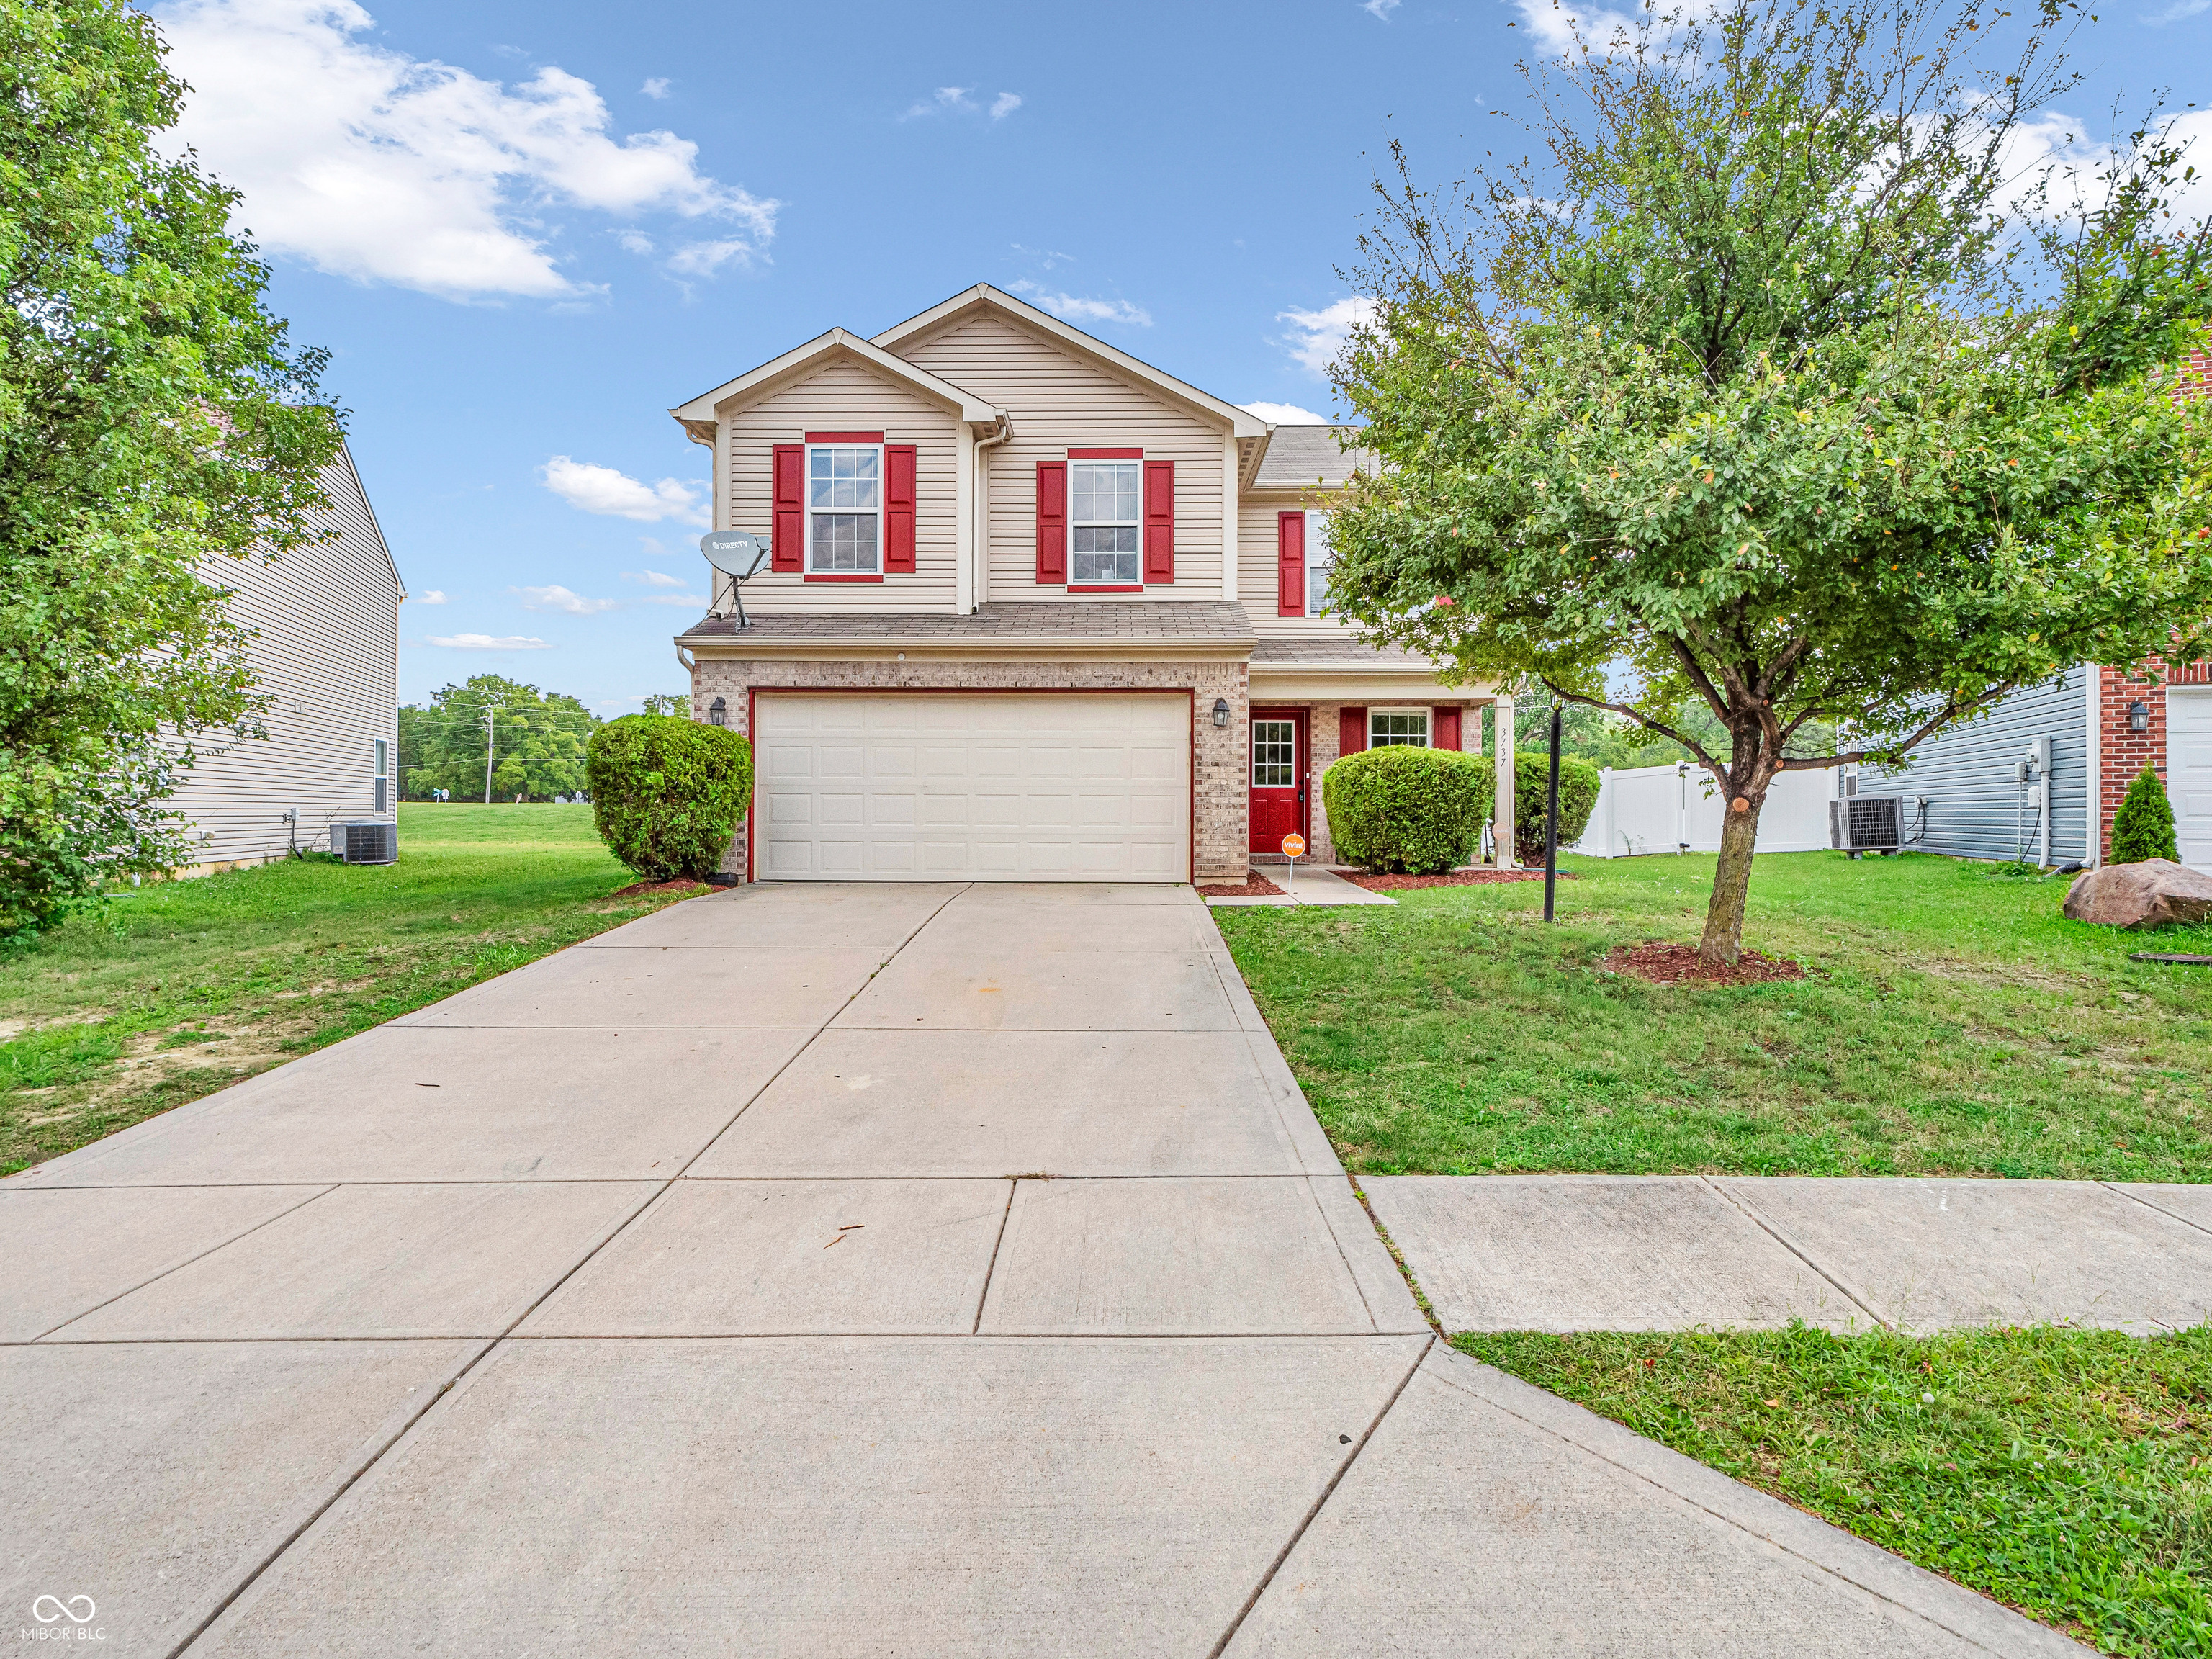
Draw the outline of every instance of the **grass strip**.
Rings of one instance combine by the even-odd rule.
[[[1887,1333],[1840,1336],[1800,1325],[1778,1331],[1677,1334],[1461,1334],[1450,1339],[1459,1351],[1579,1404],[1928,1568],[2028,1613],[2108,1653],[2148,1659],[2212,1659],[2212,1326],[2149,1339],[2053,1327],[1963,1330],[1917,1338]]]

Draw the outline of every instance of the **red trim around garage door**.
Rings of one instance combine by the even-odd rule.
[[[1091,687],[844,687],[755,685],[747,687],[747,738],[755,750],[756,802],[759,786],[758,698],[760,695],[826,696],[1091,696],[1095,695],[1182,696],[1186,703],[1189,750],[1187,776],[1190,806],[1187,839],[1187,883],[1195,885],[1195,846],[1198,830],[1196,793],[1199,770],[1194,688]],[[745,822],[747,885],[757,879],[754,807],[749,804]]]

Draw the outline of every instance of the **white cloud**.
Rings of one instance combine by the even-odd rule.
[[[627,252],[639,255],[649,255],[656,251],[656,246],[651,236],[632,228],[624,228],[614,233],[617,242]]]
[[[918,100],[906,111],[900,119],[908,120],[950,112],[974,112],[978,107],[968,95],[975,88],[949,86],[936,88],[933,97]]]
[[[1391,14],[1401,5],[1402,0],[1364,0],[1360,9],[1379,21],[1388,21]]]
[[[563,586],[510,587],[509,592],[524,597],[525,608],[535,611],[550,611],[580,616],[592,615],[614,608],[618,602],[611,599],[587,599],[575,593]]]
[[[681,587],[688,586],[688,579],[649,569],[621,573],[623,580],[641,582],[655,587]]]
[[[551,65],[511,86],[370,42],[373,18],[356,0],[179,0],[157,10],[175,70],[192,85],[178,131],[211,169],[245,192],[239,216],[268,252],[295,258],[329,273],[456,298],[498,295],[558,299],[591,292],[558,268],[547,210],[565,207],[629,216],[650,211],[733,222],[756,250],[773,236],[778,204],[722,184],[699,169],[697,144],[664,130],[614,137],[609,109],[592,83]]]
[[[643,94],[656,100],[665,100],[670,96],[671,79],[666,77],[653,77],[644,81],[640,89]]]
[[[2200,15],[2212,6],[2212,0],[2173,0],[2172,3],[2159,12],[2143,16],[2141,21],[2150,27],[2160,27]]]
[[[994,121],[1003,119],[1022,106],[1024,100],[1020,94],[1001,91],[989,106],[989,117]],[[2212,3],[2212,0],[2201,0],[2201,3]]]
[[[2116,156],[2109,143],[2085,140],[2086,125],[2055,111],[2040,115],[2015,128],[2001,158],[2014,210],[2062,221],[2102,200],[2106,188],[2100,176],[2113,167]],[[2170,118],[2162,135],[2183,149],[2196,170],[2194,177],[2179,183],[2171,194],[2171,208],[2178,219],[2193,220],[2212,213],[2212,170],[2208,170],[2206,158],[2212,155],[2212,111],[2195,111]],[[2040,203],[2033,199],[2039,180],[2048,184]]]
[[[463,634],[447,637],[432,636],[428,642],[434,647],[467,650],[528,650],[552,648],[550,642],[531,636],[490,636],[480,634]]]
[[[1011,288],[1044,310],[1067,321],[1109,322],[1150,327],[1153,320],[1147,310],[1124,301],[1079,297],[1064,293],[1049,292],[1033,282],[1024,280],[1012,283]]]
[[[1024,258],[1036,261],[1043,270],[1050,271],[1060,264],[1079,263],[1075,257],[1055,250],[1035,249],[1018,244],[1012,244],[1012,250]]]
[[[1329,364],[1343,347],[1352,327],[1373,317],[1376,305],[1371,298],[1352,295],[1316,312],[1293,308],[1277,313],[1277,320],[1291,324],[1295,337],[1284,342],[1292,358],[1316,377],[1327,378]]]
[[[1261,401],[1247,404],[1240,407],[1273,424],[1328,424],[1328,417],[1292,404]]]
[[[733,262],[741,267],[749,264],[757,250],[753,244],[741,237],[687,244],[678,248],[667,262],[669,270],[681,276],[706,277],[714,275],[726,264]]]
[[[611,468],[555,454],[538,470],[544,485],[578,510],[650,523],[669,519],[708,528],[711,515],[702,500],[706,487],[666,477],[652,485]]]
[[[447,595],[440,590],[428,590],[419,594],[409,594],[407,602],[429,605],[445,605],[447,601]]]

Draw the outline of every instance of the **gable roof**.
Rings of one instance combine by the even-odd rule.
[[[342,440],[337,455],[324,471],[325,489],[342,467],[343,482],[350,486],[350,493],[357,501],[377,550],[383,555],[402,601],[407,597],[405,586],[360,476],[349,446]]]
[[[712,442],[712,428],[720,406],[802,370],[823,358],[848,353],[890,377],[904,381],[931,396],[957,407],[961,421],[991,426],[1006,421],[1005,411],[843,328],[834,329],[669,410],[699,442]]]
[[[914,337],[969,311],[987,307],[1000,310],[1080,354],[1112,367],[1184,404],[1228,422],[1233,436],[1241,441],[1264,441],[1271,428],[1267,422],[1252,413],[1167,374],[1014,296],[986,283],[979,283],[874,337],[873,344],[893,353]]]

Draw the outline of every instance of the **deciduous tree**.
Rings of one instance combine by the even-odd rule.
[[[1483,167],[1469,185],[1425,192],[1401,153],[1350,275],[1378,303],[1338,363],[1339,380],[1383,465],[1356,483],[1332,526],[1337,602],[1372,632],[1486,677],[1523,678],[1681,743],[1719,781],[1729,805],[1700,954],[1736,958],[1760,808],[1778,771],[1865,759],[1895,764],[1919,741],[2077,663],[2197,654],[2212,608],[2203,408],[2176,398],[2177,372],[2207,313],[2206,229],[2170,216],[2185,163],[2155,123],[2116,138],[2093,178],[2022,174],[2017,160],[2071,83],[2057,49],[2067,15],[2057,3],[2017,27],[1998,9],[1741,0],[1717,10],[1644,13],[1638,25],[1530,71],[1538,161]],[[1850,749],[1806,755],[1796,741],[1823,721],[1847,731]],[[1686,702],[1709,713],[1717,741],[1675,717]],[[1631,680],[1625,695],[1607,691],[1607,665]]]

